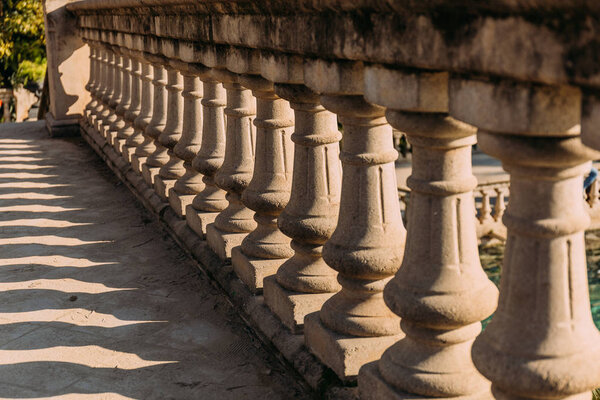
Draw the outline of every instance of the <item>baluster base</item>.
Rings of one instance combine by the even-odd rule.
[[[236,274],[254,294],[262,293],[264,279],[275,274],[279,268],[287,259],[268,259],[256,258],[245,255],[242,251],[241,247],[237,247],[232,250],[231,256],[233,268]]]
[[[384,379],[379,371],[378,362],[371,362],[363,366],[360,370],[360,374],[358,379],[359,385],[360,400],[377,400],[382,399],[395,400],[440,399],[435,397],[426,397],[408,393],[401,391],[388,383]],[[490,398],[489,390],[480,393],[467,396],[462,396],[447,398],[445,399],[460,400],[485,400]]]
[[[168,201],[170,189],[175,185],[176,179],[166,179],[158,175],[154,177],[154,187],[155,191],[162,200]]]
[[[117,132],[115,131],[106,131],[106,132],[105,136],[107,141],[111,146],[115,147],[115,143],[117,139]]]
[[[226,261],[231,260],[233,248],[241,245],[243,239],[247,236],[248,232],[235,233],[223,231],[218,228],[212,223],[206,226],[206,239],[208,244],[221,260]]]
[[[363,365],[380,359],[385,350],[404,337],[404,333],[390,336],[370,337],[361,337],[342,335],[325,327],[320,320],[319,311],[306,316],[304,322],[304,330],[305,344],[314,355],[335,372],[338,377],[345,383],[352,383],[356,382],[359,370]]]
[[[135,154],[135,148],[131,148],[133,149],[133,153],[131,156],[131,164],[134,171],[139,175],[143,175],[143,167],[146,163],[147,157],[141,157]]]
[[[194,194],[178,194],[174,187],[173,187],[168,190],[168,200],[170,205],[177,215],[181,218],[185,218],[187,206],[191,204],[195,196]]]
[[[126,158],[126,154],[125,153],[128,149],[125,145],[127,139],[125,138],[119,138],[117,137],[114,142],[115,142],[114,145],[116,152]],[[128,162],[130,162],[129,159]]]
[[[120,148],[120,152],[125,160],[130,164],[133,165],[133,157],[135,152],[135,148],[124,145],[124,146]]]
[[[275,276],[269,276],[264,279],[264,285],[263,290],[265,303],[278,317],[283,324],[294,334],[302,334],[304,327],[304,318],[309,314],[319,311],[325,301],[326,301],[336,293],[306,293],[291,291],[281,286],[277,281]]]
[[[154,187],[155,180],[159,173],[160,167],[151,167],[146,164],[143,164],[142,169],[142,175],[147,184],[153,187]]]
[[[220,212],[205,212],[196,210],[191,204],[186,207],[186,211],[185,216],[188,226],[199,236],[204,239],[206,239],[207,226],[213,223]]]

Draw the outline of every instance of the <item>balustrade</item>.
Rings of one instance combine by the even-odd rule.
[[[125,73],[124,66],[124,57],[119,46],[112,46],[112,51],[114,55],[113,78],[111,86],[111,90],[108,96],[108,107],[102,117],[102,122],[99,126],[100,133],[105,137],[107,142],[112,145],[116,135],[115,129],[111,129],[118,121],[123,119],[122,113],[118,112],[117,110],[122,103],[124,88],[124,77]]]
[[[199,77],[208,74],[210,70],[204,66],[181,63],[177,63],[178,70],[182,71],[183,79],[183,118],[181,138],[173,149],[173,154],[183,161],[185,174],[177,180],[169,191],[168,198],[173,209],[180,217],[184,217],[187,207],[198,193],[204,189],[204,184],[202,180],[202,176],[192,165],[193,160],[199,152],[203,134],[202,110],[203,84]]]
[[[118,148],[118,142],[121,137],[119,136],[119,132],[128,125],[125,119],[125,112],[132,106],[131,97],[131,83],[132,85],[131,72],[132,68],[131,59],[126,48],[121,48],[120,51],[122,57],[121,70],[121,97],[117,103],[115,109],[115,117],[110,125],[107,129],[108,136],[111,137],[109,141],[115,149]],[[120,135],[124,135],[122,131]]]
[[[107,49],[106,74],[106,78],[104,90],[101,97],[102,103],[101,109],[99,111],[96,115],[94,126],[95,130],[100,133],[100,135],[106,139],[106,133],[104,127],[108,118],[113,115],[114,111],[112,108],[116,104],[111,102],[116,90],[116,82],[120,81],[117,69],[118,61],[118,56],[115,51],[116,47],[110,45],[106,45]]]
[[[226,145],[223,163],[214,176],[216,185],[227,192],[226,198],[229,205],[215,217],[215,221],[207,226],[207,242],[222,260],[231,258],[231,251],[234,247],[239,246],[248,233],[256,229],[256,223],[253,218],[254,212],[245,206],[241,200],[242,193],[248,186],[253,174],[256,135],[252,122],[256,114],[256,103],[250,90],[240,84],[238,75],[223,69],[213,70],[213,76],[222,82],[226,91],[227,103],[224,113],[227,117],[226,128]]]
[[[473,359],[478,369],[491,380],[493,393],[498,398],[586,398],[596,383],[600,351],[600,335],[593,323],[589,307],[583,231],[590,222],[583,200],[582,177],[588,166],[585,162],[600,156],[581,144],[579,132],[581,98],[578,90],[567,86],[557,87],[509,82],[494,83],[457,79],[451,83],[451,112],[458,118],[478,127],[478,142],[483,151],[502,160],[511,180],[511,198],[503,219],[508,235],[504,260],[498,309],[489,326],[474,342]],[[478,113],[484,107],[495,110],[497,118],[489,119]],[[529,328],[518,333],[514,330],[525,325]]]
[[[342,288],[337,281],[337,272],[328,266],[322,258],[323,245],[331,237],[336,225],[340,199],[341,179],[341,166],[339,160],[339,142],[341,135],[337,127],[337,116],[326,109],[319,103],[319,95],[303,85],[303,74],[302,59],[295,57],[264,55],[262,61],[262,74],[275,82],[275,91],[278,96],[289,101],[295,115],[295,130],[290,139],[294,142],[294,157],[293,176],[289,202],[278,218],[278,224],[281,231],[292,239],[291,244],[294,254],[278,268],[275,277],[265,277],[264,282],[264,301],[293,333],[301,333],[306,315],[319,311],[325,301]]]
[[[153,118],[153,102],[154,96],[153,75],[151,64],[146,61],[143,52],[140,56],[141,72],[141,106],[140,113],[133,122],[133,134],[127,138],[125,142],[123,152],[138,174],[142,173],[142,166],[146,159],[153,149],[150,139],[145,134],[145,130],[149,125]]]
[[[202,180],[204,187],[193,199],[191,204],[186,207],[186,220],[189,226],[201,237],[205,237],[207,225],[214,222],[218,214],[227,208],[228,202],[226,198],[226,192],[216,185],[214,175],[222,165],[224,160],[226,144],[225,121],[224,109],[226,105],[226,92],[222,83],[213,78],[213,68],[200,76],[203,84],[203,97],[202,101],[203,113],[202,138],[200,150],[192,161],[192,167],[203,175]]]
[[[255,160],[252,178],[242,195],[242,201],[249,208],[255,211],[254,219],[258,226],[244,238],[240,246],[232,249],[232,264],[236,273],[253,292],[262,290],[264,278],[276,273],[280,265],[293,254],[290,244],[290,239],[281,232],[277,226],[277,218],[289,200],[293,165],[293,146],[291,140],[291,133],[294,123],[294,117],[288,102],[276,95],[272,83],[262,78],[249,75],[240,77],[240,83],[251,90],[256,99],[257,111],[253,124],[256,128]]]
[[[128,88],[126,98],[122,103],[123,115],[123,119],[122,123],[116,126],[116,134],[114,142],[114,146],[117,152],[123,156],[129,163],[131,159],[131,155],[126,147],[127,140],[134,135],[134,128],[133,124],[135,120],[141,113],[142,94],[141,89],[141,65],[139,61],[141,55],[137,52],[132,50],[127,50],[129,63],[126,68],[128,75],[125,79],[127,81],[126,88]]]
[[[135,153],[138,164],[140,161],[139,157],[145,157],[145,161],[141,168],[141,172],[145,180],[148,184],[153,186],[157,175],[161,167],[167,163],[169,159],[166,148],[159,142],[159,138],[165,129],[167,120],[167,92],[166,88],[167,82],[166,75],[165,62],[162,57],[151,54],[144,55],[152,65],[153,69],[153,101],[152,118],[144,132],[147,140],[137,148]]]
[[[600,220],[597,182],[584,195],[581,177],[600,154],[581,143],[600,149],[596,127],[600,118],[600,99],[592,76],[562,69],[563,59],[555,54],[574,54],[565,40],[546,47],[535,41],[519,48],[525,58],[517,65],[498,61],[524,37],[550,37],[508,5],[497,5],[498,10],[520,18],[502,20],[473,5],[477,18],[458,27],[439,22],[429,5],[414,6],[391,1],[341,5],[331,1],[317,4],[264,2],[217,4],[213,2],[143,5],[152,11],[152,19],[130,12],[117,13],[96,0],[87,0],[69,7],[77,14],[81,33],[90,48],[90,77],[85,87],[93,97],[84,110],[83,133],[98,138],[102,135],[144,179],[135,178],[170,205],[188,236],[195,232],[222,261],[245,283],[245,302],[279,318],[283,330],[273,331],[272,322],[254,321],[290,360],[289,347],[309,351],[346,383],[357,381],[361,399],[453,398],[468,399],[585,399],[600,382],[600,336],[590,316],[583,234],[591,218]],[[507,239],[499,292],[483,271],[478,254],[478,241],[488,237]],[[511,181],[477,183],[472,171],[471,151],[474,144],[491,156],[500,159]],[[394,132],[404,134],[412,147],[412,173],[405,188],[398,189],[395,172]],[[124,8],[136,9],[135,1],[115,0]],[[483,333],[480,323],[496,311]],[[530,54],[530,47],[551,49]]]
[[[332,64],[322,61],[316,61],[305,66],[305,78],[309,87],[321,93],[320,101],[325,108],[337,114],[343,128],[343,143],[341,155],[343,170],[339,216],[336,229],[323,247],[323,258],[328,265],[337,271],[341,290],[325,302],[318,313],[309,314],[305,319],[304,333],[307,346],[343,380],[353,380],[364,363],[378,359],[385,349],[402,337],[398,318],[384,305],[383,288],[400,266],[404,248],[405,231],[400,214],[394,163],[398,155],[393,146],[392,128],[385,121],[384,108],[367,102],[361,95],[363,79],[362,66],[354,63]]]
[[[372,66],[367,72],[367,99],[388,107],[386,115],[392,126],[406,134],[412,146],[413,171],[407,182],[411,190],[411,207],[408,212],[408,227],[406,249],[402,265],[395,277],[386,287],[384,293],[386,304],[402,318],[401,325],[407,336],[388,349],[379,362],[364,367],[359,378],[362,399],[404,398],[406,392],[416,397],[477,398],[489,397],[489,383],[476,369],[471,360],[471,345],[481,329],[480,321],[488,317],[496,309],[497,289],[486,276],[479,262],[472,190],[476,187],[477,182],[471,171],[471,147],[475,142],[475,128],[448,116],[447,73],[406,73]],[[409,89],[399,95],[393,84]]]
[[[166,110],[167,114],[165,126],[163,131],[158,138],[159,143],[166,149],[166,155],[168,159],[160,168],[158,174],[155,179],[154,187],[159,196],[164,200],[168,200],[168,192],[173,186],[176,180],[183,177],[185,170],[182,160],[174,154],[174,147],[179,141],[182,135],[183,121],[183,98],[181,95],[183,88],[183,78],[175,66],[177,62],[172,62],[166,66],[167,74],[167,105]]]

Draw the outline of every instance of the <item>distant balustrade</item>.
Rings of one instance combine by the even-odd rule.
[[[492,57],[474,43],[483,43],[487,50],[516,39],[509,28],[513,22],[521,38],[545,34],[527,21],[501,21],[482,13],[474,27],[472,43],[447,31],[427,5],[415,10],[400,1],[347,5],[328,0],[319,5],[308,2],[216,2],[116,0],[107,4],[99,0],[86,0],[68,6],[77,16],[80,34],[90,48],[90,78],[86,86],[92,97],[82,120],[82,132],[101,148],[114,147],[128,170],[140,177],[138,191],[154,198],[160,209],[173,208],[180,226],[190,230],[235,272],[255,297],[264,294],[264,305],[304,347],[346,383],[357,382],[363,399],[449,398],[546,399],[585,399],[600,382],[600,336],[592,321],[587,290],[583,233],[591,220],[600,224],[600,186],[596,181],[585,195],[581,184],[586,163],[600,155],[580,142],[582,133],[590,145],[600,149],[600,136],[593,132],[600,105],[591,88],[600,85],[586,74],[567,80],[548,52],[545,75],[530,65],[528,47],[514,70]],[[479,262],[477,240],[484,238],[506,239],[506,253],[499,292],[486,277]],[[501,161],[511,179],[478,184],[471,167],[472,144]],[[394,164],[401,131],[412,146],[412,173],[405,187],[397,188]],[[495,312],[493,320],[481,335],[481,322]]]

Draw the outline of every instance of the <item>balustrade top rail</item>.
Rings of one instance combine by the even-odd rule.
[[[153,35],[157,37],[284,52],[309,56],[388,64],[398,67],[417,68],[500,76],[532,82],[600,87],[600,71],[593,61],[598,49],[597,34],[600,30],[600,3],[593,1],[458,1],[358,1],[322,0],[288,1],[270,0],[254,1],[108,0],[89,0],[70,4],[67,8],[79,16],[79,23],[82,28],[99,29],[131,34]],[[179,58],[188,62],[207,61],[181,43]],[[146,51],[159,50],[149,41],[145,46]]]

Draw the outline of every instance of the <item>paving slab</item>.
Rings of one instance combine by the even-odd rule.
[[[251,333],[222,292],[211,283],[118,179],[80,138],[60,139],[47,137],[42,122],[0,125],[0,398],[121,399],[304,399],[313,396],[300,379]]]

